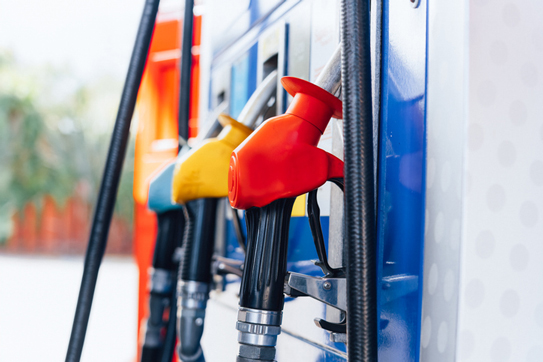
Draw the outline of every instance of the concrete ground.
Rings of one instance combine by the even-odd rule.
[[[64,361],[74,315],[83,266],[83,257],[41,257],[0,255],[0,362],[26,362],[30,361],[51,362]],[[81,362],[135,362],[136,353],[137,295],[137,267],[131,258],[106,257],[101,268]],[[234,361],[238,351],[237,334],[235,329],[238,301],[236,295],[239,285],[231,285],[228,293],[215,294],[209,302],[206,315],[206,325],[202,342],[207,362]],[[289,361],[337,361],[323,356],[323,351],[288,335],[287,328],[310,339],[317,340],[315,333],[325,333],[314,327],[312,318],[321,314],[322,305],[312,300],[302,299],[295,303],[291,302],[285,312],[289,319],[295,319],[291,314],[308,311],[302,320],[307,323],[285,324],[285,329],[278,339],[278,360]],[[293,308],[297,303],[302,303],[300,308]]]
[[[74,315],[82,272],[83,257],[48,257],[0,255],[0,362],[26,362],[36,360],[43,362],[55,362],[64,361]],[[106,257],[101,268],[81,362],[134,362],[136,355],[137,293],[137,267],[131,258]],[[238,347],[235,327],[236,311],[212,300],[208,304],[205,333],[202,342],[206,356],[206,360],[219,362],[235,359]],[[228,303],[237,305],[237,300]]]
[[[71,329],[82,272],[83,261],[82,257],[36,257],[0,255],[0,361],[11,362],[24,362],[36,360],[43,362],[58,362],[64,360]],[[137,267],[131,258],[106,257],[101,268],[81,362],[134,362],[136,349],[137,300]]]

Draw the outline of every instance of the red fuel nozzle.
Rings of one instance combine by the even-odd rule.
[[[342,102],[337,98],[323,89],[309,82],[293,77],[283,77],[281,81],[284,87],[294,98],[285,115],[274,117],[265,122],[239,146],[233,151],[230,162],[228,191],[230,203],[234,208],[241,209],[265,206],[278,199],[296,197],[319,187],[330,178],[343,178],[343,161],[321,149],[317,145],[331,117],[342,118]]]

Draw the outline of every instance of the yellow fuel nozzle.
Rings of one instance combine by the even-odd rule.
[[[217,137],[205,140],[178,159],[175,168],[173,177],[172,192],[173,201],[180,204],[184,204],[192,200],[203,198],[219,198],[228,196],[228,174],[230,159],[233,150],[240,144],[252,133],[252,129],[222,113],[218,118],[223,128]]]

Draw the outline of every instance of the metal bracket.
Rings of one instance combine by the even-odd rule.
[[[345,333],[339,333],[331,332],[330,335],[330,341],[332,342],[343,343],[347,343],[347,334]]]
[[[331,306],[339,309],[343,311],[347,311],[346,278],[326,278],[314,277],[297,273],[289,273],[287,281],[288,287],[303,294],[311,297]]]
[[[316,277],[290,272],[287,277],[285,285],[285,294],[295,297],[302,296],[308,296],[313,298],[347,313],[347,286],[345,278],[326,278]],[[387,303],[397,299],[418,290],[418,277],[411,275],[394,275],[396,276],[384,277],[381,284],[382,292],[382,302]],[[326,330],[330,332],[330,341],[335,342],[346,343],[347,341],[344,321],[341,323],[333,323],[320,319],[315,319],[315,323],[318,327]],[[381,324],[385,323],[385,328],[389,321],[381,320]]]
[[[293,297],[302,295],[311,297],[343,311],[347,311],[346,278],[323,278],[310,276],[292,272],[288,274],[286,286],[285,287],[285,293]],[[397,299],[417,290],[418,290],[418,277],[413,275],[394,275],[396,276],[384,277],[381,284],[382,290],[382,302],[387,303]]]

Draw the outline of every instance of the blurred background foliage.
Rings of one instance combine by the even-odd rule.
[[[0,242],[7,240],[12,232],[12,215],[30,201],[39,206],[45,196],[50,194],[61,208],[70,196],[76,194],[93,206],[99,186],[122,85],[122,81],[105,75],[83,83],[75,80],[69,67],[57,68],[49,66],[32,67],[19,63],[13,53],[0,49]],[[132,137],[123,171],[116,208],[116,214],[131,223],[133,215],[132,182],[133,176],[133,154],[134,142]]]

